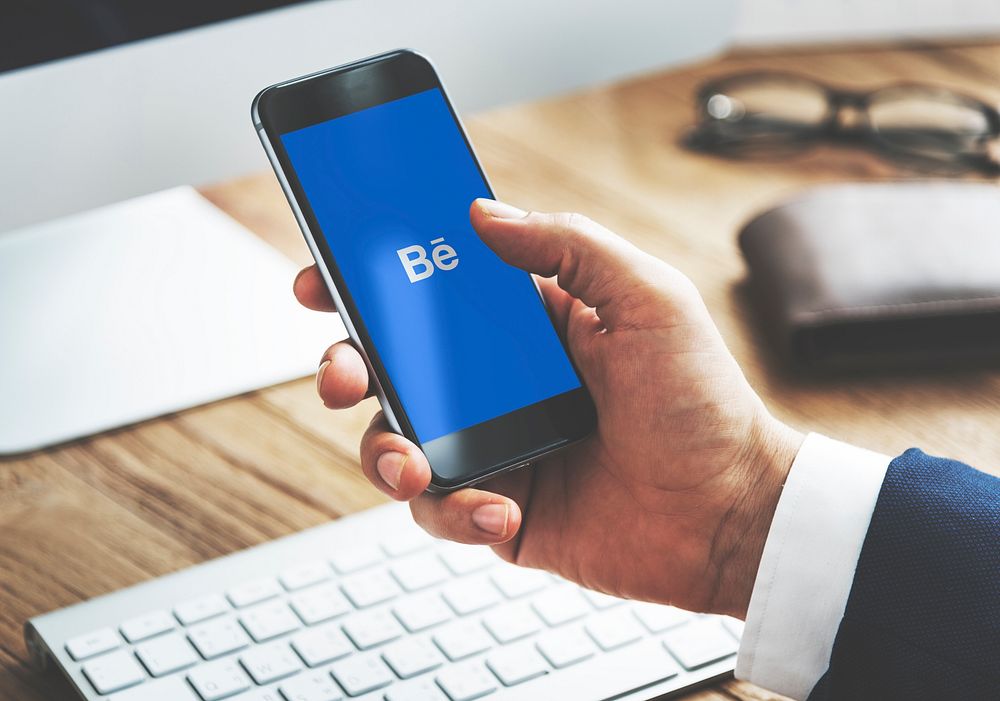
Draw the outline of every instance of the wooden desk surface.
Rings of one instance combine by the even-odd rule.
[[[525,208],[582,211],[682,269],[697,283],[733,352],[775,413],[787,422],[894,455],[913,445],[1000,472],[1000,372],[971,372],[819,382],[799,380],[780,371],[751,324],[740,288],[745,273],[734,235],[746,217],[780,198],[815,183],[908,176],[871,156],[823,148],[802,159],[772,163],[732,163],[689,154],[675,146],[679,133],[692,117],[692,90],[703,78],[749,68],[788,69],[847,85],[874,86],[901,79],[942,82],[1000,103],[1000,44],[736,55],[566,97],[493,111],[469,120],[470,131],[500,196]],[[333,414],[322,407],[308,378],[0,463],[0,699],[35,701],[73,698],[62,683],[28,668],[20,628],[27,618],[372,506],[384,499],[362,479],[357,468],[356,442],[375,405],[370,401],[351,411]],[[204,189],[207,196],[297,261],[306,264],[309,256],[271,173]],[[748,684],[731,681],[686,697],[693,699],[776,699]]]

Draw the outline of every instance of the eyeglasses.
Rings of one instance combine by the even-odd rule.
[[[759,72],[734,75],[706,82],[697,91],[698,124],[685,138],[686,145],[698,150],[736,158],[785,157],[827,140],[862,146],[886,156],[909,161],[915,166],[1000,173],[1000,166],[991,152],[1000,136],[1000,115],[993,107],[977,99],[944,88],[918,84],[900,84],[865,92],[842,90],[794,74]]]

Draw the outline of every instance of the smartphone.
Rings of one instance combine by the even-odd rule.
[[[595,428],[595,407],[552,322],[538,287],[530,275],[505,263],[482,242],[470,225],[469,209],[474,199],[494,196],[462,125],[430,61],[415,51],[397,50],[271,86],[258,93],[252,104],[252,121],[350,336],[366,360],[376,393],[391,428],[421,446],[433,470],[430,491],[447,492],[527,464],[586,437]]]

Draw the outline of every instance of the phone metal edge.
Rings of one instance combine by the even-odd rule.
[[[311,230],[296,200],[271,144],[268,136],[263,127],[258,127],[257,133],[282,189],[290,205],[312,255],[333,299],[334,303],[349,336],[362,358],[373,381],[372,387],[391,428],[401,435],[405,435],[390,404],[378,377],[352,320],[347,311],[339,290],[327,268],[326,263],[315,242],[315,235]]]

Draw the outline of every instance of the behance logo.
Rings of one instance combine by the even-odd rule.
[[[432,248],[429,258],[426,249],[420,245],[414,245],[403,248],[396,251],[410,282],[414,283],[432,276],[436,268],[443,271],[451,270],[457,267],[459,263],[459,258],[456,251],[451,245],[444,243],[445,238],[441,237],[430,241]]]

